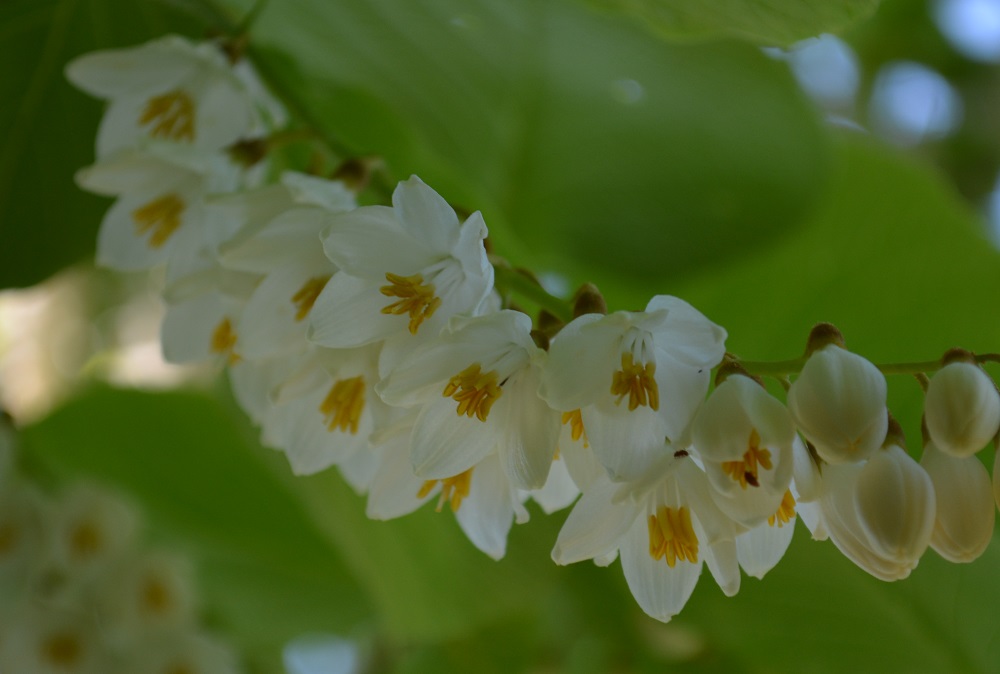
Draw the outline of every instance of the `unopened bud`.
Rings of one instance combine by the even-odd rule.
[[[594,313],[599,314],[606,315],[608,311],[606,302],[603,296],[595,285],[591,283],[585,283],[575,293],[573,299],[573,317],[576,318],[585,314],[590,314]]]
[[[807,345],[805,355],[809,356],[816,351],[832,344],[845,349],[845,342],[842,333],[833,325],[825,322],[816,324],[811,330],[807,341]]]
[[[978,365],[960,361],[953,361],[941,369],[931,378],[925,398],[925,420],[931,440],[943,451],[956,456],[970,456],[984,447],[997,433],[1000,423],[1000,397],[992,380]]]
[[[926,446],[920,462],[931,478],[936,496],[936,518],[930,546],[947,560],[958,563],[971,562],[984,552],[992,537],[995,519],[995,510],[990,477],[984,465],[975,457],[956,457],[942,452],[932,443]]]

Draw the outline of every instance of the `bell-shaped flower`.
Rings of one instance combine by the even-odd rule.
[[[424,340],[435,337],[454,314],[475,314],[490,296],[493,286],[493,269],[487,259],[483,242],[487,235],[486,225],[478,211],[461,224],[451,206],[433,190],[415,176],[399,184],[393,194],[393,207],[365,206],[335,217],[323,241],[326,254],[341,271],[328,281],[310,313],[308,338],[315,343],[332,348],[350,348],[385,340],[380,369],[384,377],[407,353]]]
[[[472,318],[454,317],[438,340],[431,341],[410,353],[376,390],[389,405],[422,408],[414,427],[411,456],[416,474],[425,478],[442,479],[461,473],[496,451],[511,482],[522,490],[539,489],[545,484],[557,448],[561,416],[537,395],[546,353],[531,340],[531,319],[521,312],[507,310]]]
[[[682,609],[693,591],[705,562],[726,595],[731,596],[739,591],[740,577],[735,539],[737,527],[714,505],[705,475],[683,451],[669,453],[644,476],[644,481],[618,485],[605,476],[593,483],[584,493],[565,522],[552,553],[553,560],[560,565],[591,559],[607,562],[618,551],[629,588],[642,609],[656,619],[667,622]]]
[[[219,45],[212,43],[195,44],[179,36],[171,35],[136,47],[92,52],[74,59],[66,68],[66,75],[73,84],[94,96],[108,100],[110,104],[101,122],[97,138],[97,155],[101,158],[150,138],[188,144],[202,150],[217,151],[252,133],[259,122],[252,92],[233,70]]]
[[[373,437],[373,450],[378,456],[378,467],[371,483],[366,512],[371,519],[387,520],[409,514],[428,501],[435,502],[438,513],[446,508],[451,510],[464,533],[477,548],[494,559],[501,559],[505,554],[508,534],[513,522],[522,523],[528,521],[528,513],[522,504],[523,495],[510,483],[498,454],[491,453],[469,469],[442,479],[426,479],[415,475],[410,458],[410,445],[418,413],[410,411]]]
[[[934,488],[936,505],[936,517],[930,544],[935,551],[947,560],[958,563],[971,562],[980,556],[989,544],[994,530],[995,513],[990,476],[981,462],[975,456],[957,457],[940,451],[932,441],[926,444],[920,463],[930,477]]]
[[[697,414],[692,427],[693,446],[703,462],[705,471],[713,488],[712,495],[720,509],[733,520],[751,528],[774,516],[788,492],[793,470],[792,447],[795,437],[795,430],[790,416],[784,406],[759,384],[746,376],[734,373],[716,388]]]
[[[645,312],[618,312],[608,315],[584,314],[564,327],[551,343],[541,394],[553,408],[566,412],[579,411],[592,450],[614,480],[637,480],[651,464],[662,458],[665,437],[680,442],[709,387],[710,370],[722,360],[726,332],[684,301],[674,297],[656,296],[648,304]]]
[[[798,377],[792,384],[787,396],[788,408],[797,426],[825,462],[833,464],[861,461],[871,456],[884,442],[888,428],[887,389],[885,379],[881,372],[867,360],[836,345],[831,344],[813,352]]]
[[[1000,425],[1000,395],[990,377],[976,364],[965,362],[953,362],[946,365],[931,378],[926,393],[924,411],[926,425],[931,439],[940,450],[961,457],[967,457],[977,452],[996,436]]]

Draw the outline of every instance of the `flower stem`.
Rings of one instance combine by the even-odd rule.
[[[573,320],[572,308],[568,302],[549,293],[534,280],[528,276],[511,267],[500,265],[495,265],[495,285],[502,294],[509,293],[516,294],[536,304],[566,322]]]

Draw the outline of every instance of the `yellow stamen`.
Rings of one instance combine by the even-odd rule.
[[[304,320],[311,310],[317,298],[331,277],[328,275],[310,278],[292,297],[291,301],[296,307],[295,321],[299,322]]]
[[[458,511],[464,498],[468,496],[471,485],[471,478],[473,467],[451,478],[426,480],[418,492],[417,497],[422,498],[426,497],[440,481],[442,486],[437,505],[435,511],[440,512],[445,502],[449,502],[453,513]]]
[[[790,491],[786,490],[779,508],[776,513],[768,518],[768,523],[771,527],[777,525],[779,528],[791,521],[796,515],[795,505],[796,503]]]
[[[363,375],[351,378],[339,380],[334,383],[319,409],[324,416],[324,420],[329,431],[337,430],[354,434],[358,432],[360,418],[365,406],[365,383]]]
[[[91,556],[100,551],[104,543],[102,533],[98,527],[93,523],[88,521],[84,521],[77,524],[70,533],[70,551],[75,557],[86,558]]]
[[[482,374],[480,365],[475,363],[450,379],[443,392],[443,397],[451,397],[459,403],[457,410],[458,415],[474,416],[481,421],[486,421],[492,406],[503,392],[497,383],[498,375],[495,369]]]
[[[177,141],[193,142],[195,135],[194,119],[195,115],[195,106],[191,97],[183,91],[175,90],[161,95],[152,97],[147,103],[139,119],[139,125],[154,124],[149,131],[151,136]]]
[[[423,321],[431,317],[443,301],[435,295],[435,286],[430,283],[424,284],[422,274],[417,274],[406,277],[386,272],[386,278],[390,284],[380,288],[380,292],[387,297],[397,297],[401,299],[382,308],[380,313],[398,315],[409,314],[409,324],[408,329],[411,334],[416,334]]]
[[[16,546],[20,537],[20,531],[15,525],[9,522],[0,524],[0,556],[10,553]]]
[[[648,406],[654,411],[659,409],[659,399],[658,386],[654,377],[656,368],[655,363],[635,364],[631,353],[624,353],[621,358],[622,370],[614,372],[611,393],[619,397],[615,404],[620,404],[625,395],[629,395],[629,411],[635,410],[638,406]]]
[[[43,662],[68,670],[77,666],[80,662],[82,656],[83,646],[76,635],[68,632],[57,632],[48,636],[42,644],[40,649]]]
[[[137,235],[143,235],[151,231],[148,246],[156,250],[166,243],[181,224],[181,216],[186,207],[184,202],[176,193],[170,193],[151,201],[131,213]]]
[[[669,567],[674,567],[678,560],[694,563],[698,562],[698,540],[692,525],[690,512],[686,507],[674,508],[659,506],[655,514],[650,514],[648,518],[649,544],[649,554],[655,560],[664,559]]]
[[[760,468],[767,470],[772,469],[771,455],[769,450],[760,448],[760,437],[755,428],[751,430],[747,451],[743,454],[743,460],[722,462],[721,466],[723,471],[740,484],[742,489],[746,489],[748,485],[755,487],[759,487],[758,472]]]
[[[156,578],[147,578],[143,586],[141,594],[141,606],[147,613],[155,615],[164,613],[169,610],[173,602],[169,591],[165,584]]]
[[[583,447],[589,447],[588,441],[583,424],[581,410],[577,409],[572,411],[566,412],[562,414],[561,422],[563,425],[570,424],[571,432],[571,439],[575,442],[583,438]]]
[[[228,354],[228,361],[231,366],[240,361],[240,356],[235,352],[235,348],[238,337],[232,326],[230,319],[226,316],[217,326],[212,334],[210,348],[211,352],[218,354]]]

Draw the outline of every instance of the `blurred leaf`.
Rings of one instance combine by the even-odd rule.
[[[283,482],[278,479],[225,407],[202,395],[178,393],[161,394],[95,389],[79,397],[37,424],[24,430],[24,446],[30,458],[54,469],[66,479],[86,474],[121,489],[138,501],[156,530],[166,530],[175,535],[177,545],[189,547],[202,580],[204,604],[246,652],[272,654],[288,639],[307,631],[348,631],[369,615],[368,602],[336,552],[330,547]]]
[[[647,281],[676,278],[705,263],[769,242],[799,221],[821,190],[827,161],[824,133],[783,64],[766,59],[755,47],[733,43],[693,46],[668,45],[624,17],[602,16],[569,0],[439,0],[416,4],[402,0],[341,3],[302,1],[269,4],[252,29],[252,54],[262,70],[323,131],[359,153],[380,153],[400,178],[414,171],[458,206],[483,210],[497,250],[527,264],[571,256],[584,265]],[[250,0],[216,0],[239,16]]]
[[[73,181],[74,171],[94,161],[94,141],[103,104],[74,89],[62,75],[67,61],[80,54],[94,49],[127,46],[176,30],[196,34],[205,26],[154,0],[7,0],[0,4],[0,62],[5,63],[0,76],[0,136],[5,139],[0,151],[0,233],[5,243],[0,249],[0,288],[32,285],[71,263],[93,256],[98,225],[109,202],[78,190]]]
[[[768,46],[786,46],[796,41],[826,33],[837,33],[870,16],[879,5],[879,0],[587,0],[594,6],[635,16],[648,22],[654,28],[671,37],[703,37],[721,34],[735,36]]]

